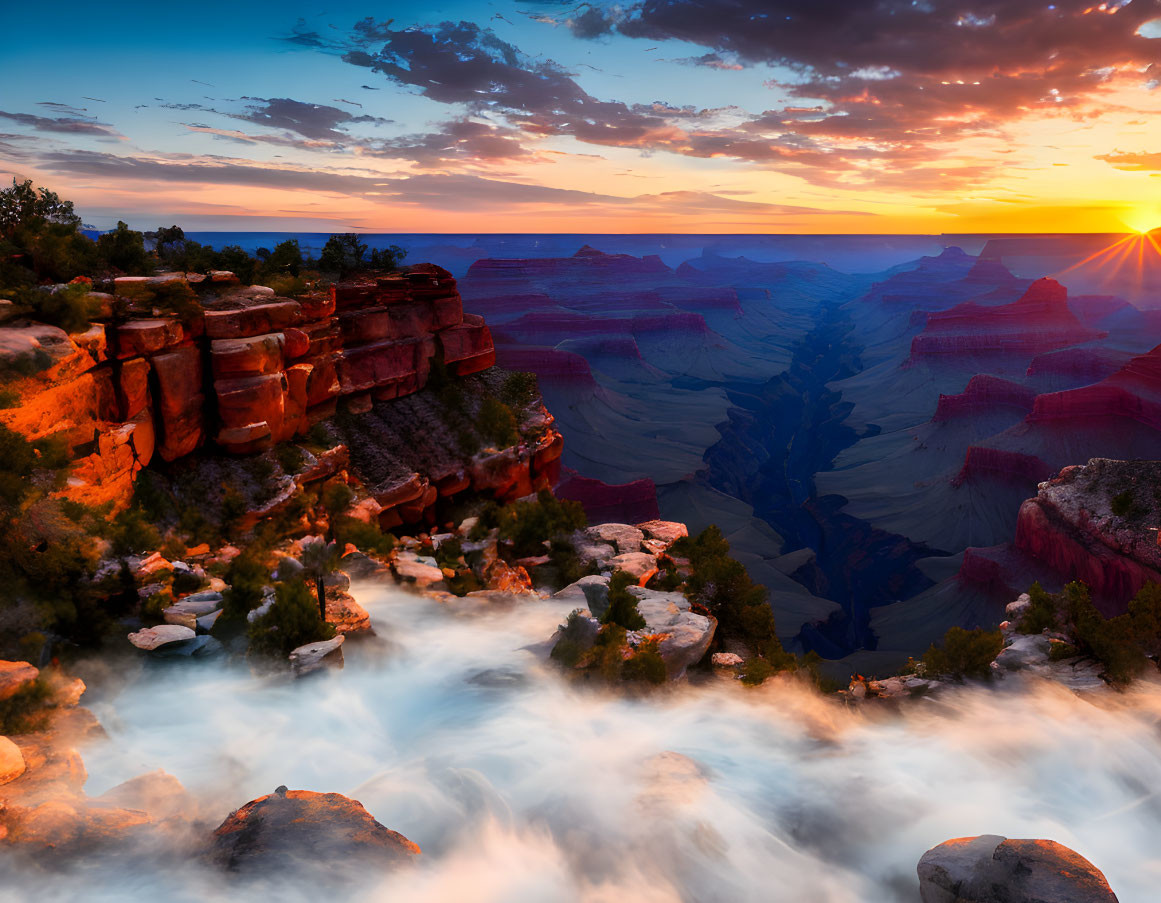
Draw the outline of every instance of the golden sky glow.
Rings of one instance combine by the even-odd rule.
[[[87,221],[104,228],[120,217],[141,228],[174,221],[193,229],[442,232],[1143,232],[1161,225],[1161,5],[1155,0],[1117,0],[1102,4],[885,0],[881,3],[692,0],[584,7],[450,1],[417,14],[408,6],[372,10],[345,0],[326,14],[295,5],[231,11],[233,27],[223,32],[212,8],[176,33],[166,13],[117,21],[86,5],[21,10],[12,25],[28,39],[0,62],[0,171],[50,186],[75,201]],[[97,45],[116,66],[95,65],[90,50]]]

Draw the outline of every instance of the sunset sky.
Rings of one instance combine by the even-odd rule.
[[[86,222],[104,229],[121,217],[140,229],[175,222],[189,229],[440,232],[878,232],[1121,231],[1161,226],[1161,0],[943,2],[939,0],[659,0],[611,6],[533,0],[491,2],[275,4],[65,3],[4,4],[0,88],[0,174],[31,178],[74,200]]]

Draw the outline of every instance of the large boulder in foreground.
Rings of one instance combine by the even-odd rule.
[[[396,867],[407,863],[420,853],[420,848],[402,835],[385,827],[373,818],[359,802],[338,794],[280,788],[273,793],[253,800],[231,814],[214,832],[209,858],[225,870],[254,874],[276,874],[306,868],[322,868],[340,874],[362,867]]]
[[[1118,903],[1101,871],[1079,854],[1053,841],[1037,839],[1007,839],[995,834],[948,840],[925,853],[917,867],[922,903]]]

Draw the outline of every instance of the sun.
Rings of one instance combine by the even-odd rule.
[[[1130,230],[1139,234],[1146,234],[1161,227],[1161,209],[1157,206],[1144,206],[1125,211],[1120,218]]]

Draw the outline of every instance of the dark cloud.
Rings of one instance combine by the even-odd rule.
[[[361,149],[364,154],[392,158],[407,159],[424,166],[445,164],[454,161],[482,163],[516,159],[529,156],[530,152],[521,141],[521,134],[517,129],[505,128],[465,118],[445,122],[435,131],[367,143]]]
[[[0,111],[0,118],[9,120],[42,132],[89,135],[107,138],[123,138],[111,125],[92,119],[68,116],[64,117],[44,117],[31,114]]]
[[[234,118],[273,128],[280,128],[313,139],[341,140],[349,137],[347,127],[358,124],[386,124],[390,120],[368,115],[354,115],[347,111],[327,105],[304,102],[288,98],[264,99],[244,96],[243,100],[252,102],[240,113],[225,113]]]
[[[1141,25],[1159,15],[1156,0],[1056,0],[874,0],[645,0],[635,6],[603,10],[606,29],[651,41],[675,40],[692,43],[744,61],[786,67],[798,76],[784,85],[794,95],[827,101],[833,116],[824,128],[840,128],[837,119],[876,105],[870,136],[884,129],[904,130],[938,116],[955,116],[986,124],[992,120],[1023,115],[1032,108],[1055,109],[1082,105],[1119,75],[1144,82],[1143,69],[1161,64],[1161,43],[1138,35]]]
[[[751,115],[736,109],[708,110],[662,102],[633,104],[595,98],[586,92],[569,72],[550,60],[532,59],[488,29],[466,21],[400,31],[366,19],[357,25],[352,48],[343,56],[347,62],[370,69],[433,100],[459,107],[470,115],[500,120],[506,126],[505,154],[516,148],[520,132],[530,137],[568,136],[590,144],[662,151],[702,158],[722,156],[802,175],[822,184],[871,184],[891,176],[899,183],[899,173],[935,155],[930,144],[968,130],[962,123],[940,120],[916,122],[901,130],[897,116],[871,102],[861,105],[858,98],[844,100],[837,85],[825,84],[816,103]],[[945,112],[912,92],[900,92],[896,103],[909,105],[917,119]],[[961,187],[987,180],[983,170],[961,165],[948,178],[947,187]],[[714,52],[716,60],[743,59],[731,49]],[[859,75],[860,85],[877,80],[878,71]],[[389,142],[382,146],[387,153],[402,149],[407,143]],[[440,136],[418,142],[417,154]],[[926,184],[930,176],[918,172],[915,178]],[[441,159],[462,156],[458,151]]]
[[[585,39],[590,39],[609,34],[613,31],[613,23],[603,11],[594,7],[587,7],[581,12],[569,18],[566,24],[575,36]]]

